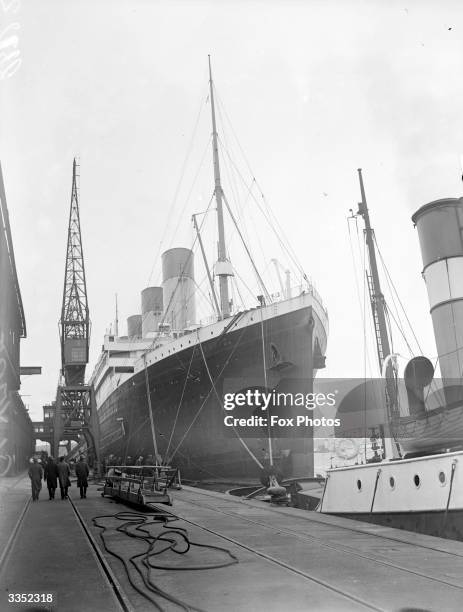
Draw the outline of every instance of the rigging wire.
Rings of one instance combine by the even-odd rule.
[[[208,376],[215,394],[220,406],[223,408],[223,404],[221,399],[218,393],[211,375],[204,353],[199,337],[199,333],[197,332],[199,346],[201,351],[202,356]],[[262,464],[252,452],[238,433],[234,425],[231,426],[239,441],[257,465],[262,469],[265,467]],[[272,465],[272,459],[271,462]]]
[[[203,109],[205,106],[204,95],[201,99],[198,112],[193,131],[181,169],[180,176],[173,198],[172,202],[169,209],[173,209],[176,204],[185,173],[186,168],[192,151],[193,145]],[[153,265],[150,272],[147,283],[149,286],[156,264],[157,264],[162,245],[166,237],[169,226],[169,221],[166,225],[154,259]]]
[[[252,254],[242,234],[230,207],[227,199],[223,193],[223,198],[228,211],[235,225],[244,247],[247,254],[250,260],[256,276],[258,283],[263,291],[269,302],[271,302],[271,298],[269,293],[258,270],[253,258]]]
[[[232,194],[240,223],[246,238],[247,244],[251,244],[248,232],[246,221],[244,217],[244,211],[250,199],[251,194],[248,191],[246,195],[246,199],[242,208],[240,205],[241,198],[239,197],[237,183],[236,174],[234,171],[235,166],[229,163],[223,163],[230,183]],[[254,227],[254,237],[257,241],[263,261],[265,262],[266,258],[260,237],[261,232],[259,232],[256,226],[252,213],[249,217],[251,222]],[[224,142],[220,136],[219,139],[221,149],[227,151],[227,156],[223,157],[222,158],[224,162],[228,162],[231,157],[226,137],[226,132],[223,130]],[[230,246],[234,236],[232,236],[229,241]]]
[[[391,340],[391,353],[395,352],[393,348],[392,339],[392,332],[389,317],[391,317],[403,339],[411,355],[414,356],[414,351],[409,343],[407,338],[399,321],[397,321],[393,314],[390,310],[386,310],[386,316],[388,325],[389,333]]]
[[[241,307],[246,310],[246,306],[241,293],[240,288],[235,278],[233,276],[232,283],[232,287],[234,287],[237,293],[241,303]],[[235,274],[236,276],[236,272],[235,270]]]
[[[198,342],[209,378],[211,382],[211,386],[204,400],[195,415],[192,421],[188,427],[174,451],[169,459],[172,460],[178,449],[183,443],[200,414],[212,392],[214,390],[220,405],[223,409],[223,404],[218,395],[207,365],[199,337],[199,332],[197,331]],[[218,380],[225,370],[240,343],[243,336],[246,330],[244,326],[241,332],[227,359],[217,376]],[[243,440],[237,435],[239,440],[251,455],[261,469],[264,469],[262,465],[245,444]],[[236,432],[235,428],[233,426],[232,429]]]
[[[186,375],[180,399],[178,403],[177,409],[174,421],[168,443],[167,448],[164,454],[166,458],[166,463],[168,462],[167,459],[169,452],[172,440],[175,430],[177,424],[178,418],[183,401],[185,390],[187,385],[194,356],[196,348],[194,345],[193,348]]]
[[[232,133],[244,160],[253,181],[256,185],[260,192],[262,200],[268,211],[268,216],[262,209],[257,199],[253,194],[252,196],[280,243],[281,248],[286,252],[301,275],[304,280],[308,281],[307,276],[299,262],[289,240],[288,240],[282,227],[275,215],[270,205],[266,199],[241,145],[228,115],[219,95],[216,92],[216,99],[221,110],[229,125]],[[241,173],[232,159],[226,147],[225,151],[229,157],[232,164],[235,168],[244,185],[247,185]],[[273,224],[278,228],[279,233],[277,233]],[[273,223],[271,218],[273,216]]]
[[[255,294],[250,288],[241,276],[233,266],[234,275],[242,284],[252,297],[254,299],[256,298]],[[237,287],[239,286],[237,285],[236,285]]]
[[[222,476],[216,473],[214,473],[209,470],[205,468],[203,464],[201,465],[192,460],[190,455],[187,455],[179,450],[177,450],[177,454],[184,458],[190,464],[198,470],[198,473],[203,472],[207,474],[213,478],[217,480],[221,480]],[[182,482],[186,483],[191,482],[196,482],[189,479],[182,478]],[[214,461],[214,466],[220,464],[216,461]],[[229,462],[226,463],[229,465]]]
[[[186,204],[191,196],[192,191],[196,182],[201,168],[204,162],[205,156],[210,144],[210,138],[209,136],[208,144],[204,151],[200,165],[200,166],[195,176],[184,206],[185,211]],[[169,302],[168,306],[164,311],[164,315],[160,325],[164,324],[166,316],[180,283],[182,276],[180,275]],[[155,260],[148,281],[149,284],[159,255],[164,237],[163,238],[160,243]],[[159,333],[144,351],[145,353],[153,348],[159,336]],[[129,340],[129,350],[138,340]],[[193,251],[198,237],[196,235],[190,250]],[[214,196],[212,196],[205,212],[207,213],[213,200]],[[149,315],[149,313],[142,314],[142,323]],[[205,218],[204,218],[198,231],[201,231]],[[191,254],[190,256],[185,264],[185,268],[188,265]],[[128,364],[131,358],[129,356],[126,360],[126,364]],[[176,232],[178,229],[179,223],[177,223]],[[166,224],[166,231],[167,229],[169,224]]]
[[[353,269],[356,288],[357,299],[358,299],[362,322],[363,329],[365,330],[366,325],[365,318],[366,315],[364,307],[362,305],[362,299],[358,277],[354,251],[352,238],[350,224],[349,222],[350,218],[347,218],[347,223],[349,239],[349,244],[351,253]],[[372,371],[369,352],[368,350],[367,357],[369,370]],[[355,217],[356,227],[357,225],[357,220]],[[358,226],[357,228],[357,236],[358,234]]]
[[[242,222],[243,232],[241,231],[240,226],[237,222],[227,198],[223,192],[223,198],[230,216],[233,222],[235,229],[241,240],[256,275],[261,288],[270,301],[270,295],[256,266],[253,255],[249,246],[250,241],[248,235],[246,240],[244,236],[244,232],[247,232],[246,224]],[[238,212],[241,210],[238,204],[240,199],[237,194],[235,175],[229,171],[233,169],[234,165],[230,165],[230,167],[225,163],[224,165],[230,182],[232,197],[235,201]],[[221,149],[227,151],[227,156],[231,159],[226,143],[226,135],[224,132],[224,137],[225,141],[219,138]],[[259,232],[256,232],[257,240],[262,253],[263,259],[265,262],[265,258],[259,236]]]
[[[232,196],[240,226],[242,228],[248,244],[251,242],[249,235],[244,213],[250,199],[249,194],[245,194],[246,198],[243,205],[241,205],[241,197],[238,196],[236,187],[232,191]],[[234,177],[233,170],[229,165],[226,158],[223,158],[223,165],[230,184],[236,183]],[[237,234],[237,230],[234,223],[228,239],[228,247],[230,250]]]
[[[367,425],[367,387],[366,383],[367,379],[367,371],[366,367],[367,361],[367,343],[366,320],[366,294],[367,290],[366,275],[364,275],[363,286],[363,310],[364,314],[363,321],[363,336],[364,370],[364,429],[363,433],[364,441],[364,449],[365,463],[367,458],[367,443],[366,439]],[[363,252],[363,269],[366,270],[366,240],[362,243],[364,247]]]
[[[177,282],[172,293],[168,304],[164,311],[162,319],[159,327],[164,325],[166,318],[175,295],[180,285],[181,281],[183,277],[183,271],[188,265],[194,249],[197,242],[197,233],[194,237],[190,252],[186,261],[177,280]],[[159,337],[159,333],[158,336],[154,338],[150,346],[146,350],[145,348],[144,354],[150,350],[155,344]],[[199,228],[200,232],[205,221],[206,215],[204,215]],[[213,195],[210,200],[207,208],[205,212],[207,213],[213,200]]]
[[[186,207],[191,197],[194,188],[198,179],[200,173],[204,164],[206,157],[210,147],[212,136],[209,136],[208,140],[203,152],[199,166],[195,175],[189,191],[186,198],[182,212],[179,216],[176,228],[171,238],[169,246],[171,246],[175,237],[181,222],[184,217]]]
[[[289,243],[286,245],[283,239],[287,240],[284,234],[282,227],[276,219],[274,220],[276,225],[278,225],[279,232],[277,232],[271,218],[270,213],[264,209],[252,191],[252,185],[256,185],[260,189],[254,176],[250,188],[248,185],[239,169],[231,157],[230,154],[225,147],[224,150],[228,157],[231,164],[234,168],[248,192],[250,196],[261,212],[263,216],[276,238],[281,248],[286,254],[303,279],[310,283],[310,282],[305,272],[297,259],[295,253]],[[270,210],[261,191],[261,196],[264,203],[270,211]]]
[[[383,268],[396,296],[408,324],[413,336],[416,343],[421,354],[423,354],[423,351],[421,347],[412,325],[409,319],[406,311],[391,277],[387,267],[385,263],[378,245],[376,241],[376,237],[374,236],[375,243],[382,263]]]

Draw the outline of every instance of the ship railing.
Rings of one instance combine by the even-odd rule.
[[[157,465],[128,466],[119,465],[115,466],[107,466],[106,473],[106,484],[121,491],[135,492],[139,493],[160,492],[165,492],[170,488],[181,489],[181,484],[180,469],[171,466]]]

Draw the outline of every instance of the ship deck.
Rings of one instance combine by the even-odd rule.
[[[137,556],[147,549],[147,542],[115,530],[131,519],[141,520],[135,510],[102,496],[97,484],[90,484],[87,499],[77,499],[75,485],[70,489],[71,499],[49,501],[46,489],[42,491],[39,502],[30,502],[28,478],[3,480],[0,525],[0,610],[31,610],[30,604],[7,604],[8,593],[53,593],[54,604],[36,603],[33,609],[64,610],[68,612],[118,610],[137,612],[146,610],[269,611],[324,611],[329,612],[367,610],[396,611],[412,608],[431,612],[445,610],[449,612],[463,610],[463,543],[291,508],[271,506],[262,502],[241,499],[225,494],[188,487],[174,493],[174,507],[159,506],[160,519],[172,513],[166,526],[159,521],[147,528],[153,538],[158,535],[175,540],[175,551],[162,540],[153,545],[152,567],[149,577],[153,586],[150,591],[137,570],[148,572]],[[185,538],[177,534],[184,529],[191,546],[186,554],[177,554],[187,547]],[[144,513],[145,520],[154,521],[156,514]],[[128,529],[132,536],[138,532],[133,523]],[[164,534],[173,528],[176,534]]]

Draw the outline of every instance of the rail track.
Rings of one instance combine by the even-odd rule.
[[[227,507],[212,503],[210,493],[198,491],[184,499],[178,498],[179,508],[169,509],[169,515],[183,522],[233,545],[235,556],[239,550],[263,560],[314,586],[321,593],[327,592],[327,601],[337,601],[332,610],[356,609],[388,612],[392,609],[373,593],[371,597],[364,592],[357,594],[354,585],[350,588],[336,582],[336,577],[319,576],[315,570],[294,566],[289,560],[272,555],[263,547],[255,546],[225,529],[219,530],[207,522],[203,525],[200,518],[190,517],[185,509],[190,505],[204,511],[206,520],[209,512],[234,520],[255,528],[256,533],[269,532],[295,541],[307,543],[311,555],[317,555],[318,550],[325,549],[335,553],[341,564],[357,560],[359,566],[366,563],[389,569],[393,572],[424,579],[439,588],[451,589],[457,598],[461,592],[463,601],[463,584],[454,576],[442,573],[434,575],[419,567],[411,567],[397,561],[342,543],[330,541],[323,537],[307,533],[303,527],[305,521],[311,521],[309,516],[291,516],[292,524],[273,524],[255,517],[246,516],[243,512],[243,503],[256,511],[256,503],[227,499]],[[133,612],[148,609],[140,607],[124,589],[126,578],[117,578],[105,557],[105,552],[97,537],[92,534],[92,521],[87,508],[84,518],[77,505],[69,497],[69,504],[81,531],[91,550],[96,563],[112,591],[117,602],[116,611]],[[381,540],[391,540],[406,546],[416,546],[460,560],[463,554],[433,543],[428,546],[424,543],[411,544],[398,537],[374,533],[341,524],[335,527],[366,537]],[[30,497],[23,507],[5,548],[0,557],[0,571],[8,559],[31,507]],[[152,609],[167,610],[176,609],[172,601],[164,601],[160,595]],[[166,508],[152,504],[153,514],[166,512]],[[274,508],[274,513],[289,519],[284,511]],[[186,609],[199,610],[192,605],[186,604]],[[98,504],[95,513],[107,506]],[[225,526],[231,524],[231,520],[224,520]],[[150,516],[149,512],[139,516]]]
[[[276,527],[255,519],[243,516],[242,507],[235,512],[231,510],[227,511],[207,503],[189,498],[187,503],[200,508],[231,517],[265,530],[297,539],[334,551],[339,555],[348,555],[349,559],[355,558],[389,568],[396,571],[428,580],[453,589],[462,594],[462,606],[463,604],[463,583],[430,574],[374,555],[359,551],[351,546],[331,543],[320,537],[280,526]],[[275,557],[226,535],[203,525],[187,517],[179,515],[182,520],[234,544],[269,561],[324,587],[348,600],[355,602],[367,609],[386,611],[391,609],[382,607],[339,588],[330,582],[294,567]],[[451,557],[463,558],[463,554],[436,546],[415,543],[411,544],[398,537],[373,533],[343,525],[335,527],[351,532],[379,540],[390,540],[406,546],[411,546],[445,554]],[[199,495],[210,496],[209,492],[196,491]],[[286,514],[275,508],[276,512],[288,518]],[[301,516],[300,520],[309,520]],[[240,507],[243,501],[239,502]],[[255,509],[255,505],[250,506]]]
[[[278,533],[290,536],[309,542],[315,542],[322,547],[352,556],[370,561],[380,565],[386,566],[447,585],[463,591],[463,584],[445,580],[430,575],[423,572],[416,571],[401,565],[384,560],[369,554],[361,553],[354,548],[344,545],[342,546],[328,543],[319,537],[307,534],[303,534],[287,528],[277,528]],[[221,514],[235,517],[264,529],[275,532],[275,528],[267,524],[244,517],[240,513],[226,512],[209,505],[196,502],[189,500],[190,504],[212,510]],[[420,548],[437,551],[453,556],[463,558],[462,554],[455,553],[432,547],[416,544]],[[404,544],[403,540],[396,538],[391,538],[380,536],[376,534],[368,534],[368,536],[384,539],[391,539]],[[342,526],[344,530],[365,534],[366,532],[357,530],[353,528]],[[196,524],[184,518],[182,520]]]
[[[105,558],[93,536],[89,530],[86,523],[72,499],[69,495],[68,499],[78,522],[94,554],[95,559],[105,577],[109,583],[122,611],[125,612],[135,612],[133,607],[119,582]]]

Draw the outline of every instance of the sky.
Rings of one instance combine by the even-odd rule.
[[[362,223],[346,220],[360,199],[357,168],[362,167],[371,218],[383,258],[425,355],[436,355],[417,234],[409,217],[422,205],[439,197],[460,197],[463,120],[463,7],[459,1],[292,0],[176,1],[1,1],[0,28],[16,35],[21,64],[0,81],[0,153],[28,334],[22,345],[22,365],[42,365],[43,375],[22,379],[21,393],[33,419],[42,419],[41,406],[55,398],[60,362],[58,326],[62,297],[73,156],[78,155],[80,166],[80,209],[92,331],[90,373],[98,355],[105,332],[114,319],[116,292],[122,334],[126,317],[140,311],[140,290],[160,281],[160,252],[171,246],[192,246],[191,214],[206,210],[213,188],[210,139],[207,57],[211,53],[219,111],[219,135],[226,149],[222,154],[224,186],[260,268],[266,270],[272,292],[279,288],[270,260],[275,256],[285,268],[284,254],[273,251],[277,243],[269,227],[259,217],[258,204],[270,206],[300,263],[314,283],[329,311],[330,326],[325,377],[363,377],[368,360],[375,376],[374,350],[367,340],[369,359],[365,357],[364,336],[372,324],[363,318]],[[237,269],[250,268],[229,218],[225,222],[232,261]],[[238,157],[243,178],[241,188],[237,176],[228,183],[228,152]],[[209,212],[205,229],[206,250],[213,261],[214,243],[213,218]],[[255,177],[265,197],[253,186],[256,203],[243,188]],[[259,293],[250,271],[241,272],[253,295]],[[198,282],[203,283],[204,273],[198,254],[196,265]],[[396,349],[406,354],[406,347],[397,336]]]

